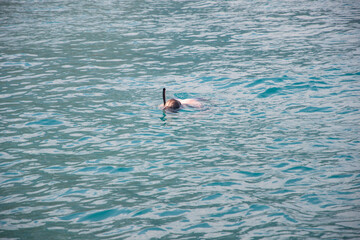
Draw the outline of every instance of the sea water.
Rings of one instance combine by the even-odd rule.
[[[84,1],[43,1],[15,0],[0,2],[0,132],[0,238],[13,239],[286,239],[335,239],[360,238],[360,6],[358,1],[310,0],[284,1],[209,1],[162,0]],[[177,113],[166,113],[157,107],[162,103],[162,87],[167,87],[167,97],[206,99],[202,109],[185,108]]]

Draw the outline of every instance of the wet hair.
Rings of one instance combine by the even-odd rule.
[[[181,105],[180,101],[179,101],[175,99],[172,99],[168,100],[165,104],[165,109],[169,109],[176,110],[180,108],[181,106]]]
[[[164,109],[171,110],[171,111],[175,111],[179,109],[180,109],[181,105],[181,102],[175,99],[171,99],[167,101],[166,100],[165,92],[166,90],[167,89],[163,88],[163,97]]]

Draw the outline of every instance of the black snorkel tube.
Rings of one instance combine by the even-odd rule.
[[[163,88],[163,103],[165,107],[166,101],[165,92],[166,90],[167,89]]]

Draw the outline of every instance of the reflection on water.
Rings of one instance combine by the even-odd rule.
[[[359,194],[359,134],[359,59],[359,5],[355,2],[324,1],[320,2],[302,1],[221,1],[103,1],[99,2],[77,1],[60,1],[44,2],[22,1],[0,2],[0,116],[1,120],[0,179],[0,237],[22,239],[85,239],[139,239],[162,238],[166,239],[313,238],[358,238],[360,221]],[[162,103],[163,86],[176,98],[204,98],[205,107],[201,109],[185,108],[176,113],[163,112],[158,106]]]

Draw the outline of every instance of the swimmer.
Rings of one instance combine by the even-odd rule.
[[[163,88],[163,105],[160,106],[164,109],[162,110],[168,110],[174,112],[175,112],[187,106],[195,108],[200,108],[204,105],[203,104],[195,99],[175,99],[173,98],[167,101],[166,100],[166,93],[165,95],[166,90],[167,89]]]

